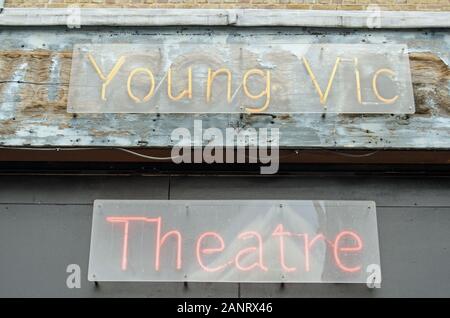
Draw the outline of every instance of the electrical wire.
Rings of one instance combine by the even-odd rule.
[[[107,147],[78,147],[80,148],[72,147],[68,148],[62,147],[54,147],[50,148],[46,147],[41,148],[23,147],[16,147],[0,146],[0,149],[15,150],[40,151],[77,151],[100,150],[116,150],[128,153],[129,154],[146,159],[153,160],[172,160],[181,156],[160,157],[145,155],[141,153],[127,149],[118,147],[109,148]],[[295,155],[300,155],[300,151],[303,152],[317,152],[324,151],[346,157],[357,158],[368,157],[373,155],[379,152],[380,150],[375,151],[363,154],[351,154],[335,150],[326,149],[314,150],[310,150],[307,149],[303,150],[291,150],[294,152],[291,154],[285,155],[278,159],[281,159]],[[255,158],[247,155],[245,157],[257,160],[259,158]]]
[[[92,147],[86,148],[88,147],[73,148],[75,147],[67,148],[64,147],[60,148],[47,148],[49,147],[42,148],[20,147],[16,147],[0,146],[0,149],[13,150],[39,151],[77,151],[100,150],[117,150],[125,152],[133,155],[139,157],[152,160],[171,160],[180,156],[172,157],[173,156],[167,157],[158,157],[145,155],[128,149],[122,148]]]
[[[171,157],[173,156],[167,157],[158,157],[145,155],[140,153],[136,152],[123,148],[113,148],[130,154],[147,159],[156,160],[172,160],[181,156],[179,156]]]
[[[379,152],[381,150],[375,150],[375,151],[363,154],[351,154],[343,152],[333,150],[325,149],[323,150],[325,151],[346,157],[359,158],[364,157],[368,157],[373,155]]]

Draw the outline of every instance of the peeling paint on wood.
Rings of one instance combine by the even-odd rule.
[[[192,128],[194,119],[202,119],[204,127],[279,127],[281,135],[280,145],[285,148],[323,147],[327,148],[450,149],[450,99],[449,95],[450,71],[448,64],[450,48],[450,36],[448,31],[409,30],[405,31],[284,28],[227,29],[223,28],[97,28],[78,30],[67,30],[63,28],[39,29],[6,28],[0,31],[0,39],[2,46],[0,53],[0,144],[11,146],[59,146],[156,147],[166,147],[171,145],[170,135],[173,129],[180,127]],[[206,115],[160,114],[68,114],[66,110],[72,46],[76,43],[172,43],[177,41],[205,43],[231,43],[235,42],[258,43],[264,42],[319,43],[405,43],[409,46],[412,77],[417,111],[415,115],[325,115],[316,114],[282,115],[262,115],[214,114]]]

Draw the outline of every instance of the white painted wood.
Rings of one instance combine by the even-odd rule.
[[[197,9],[193,10],[185,9],[130,9],[116,8],[94,9],[80,9],[72,7],[63,9],[33,8],[6,8],[0,16],[0,25],[9,26],[44,26],[67,25],[76,27],[77,18],[80,17],[80,25],[83,26],[155,26],[178,25],[228,25],[228,12],[225,10],[209,10]]]
[[[361,11],[331,10],[285,10],[263,9],[135,9],[113,8],[76,8],[72,7],[63,9],[49,8],[5,8],[0,17],[0,26],[43,26],[66,25],[78,27],[77,20],[81,26],[170,26],[184,25],[221,26],[230,25],[247,27],[264,26],[334,27],[361,28],[450,28],[450,12],[393,11],[379,11],[371,7],[367,10]]]
[[[430,12],[408,11],[377,11],[374,6],[365,11],[327,10],[316,10],[312,11],[306,10],[243,10],[239,13],[237,25],[242,26],[284,26],[319,27],[373,28],[399,28],[446,27],[450,27],[450,12]]]

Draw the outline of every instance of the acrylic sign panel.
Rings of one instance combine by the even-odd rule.
[[[88,279],[92,281],[163,281],[244,282],[321,282],[366,283],[374,269],[379,269],[380,261],[375,203],[371,201],[260,201],[243,200],[225,201],[156,200],[152,201],[117,200],[95,200],[94,207]]]
[[[82,44],[74,46],[68,102],[68,112],[75,113],[325,113],[414,113],[415,109],[407,49],[405,45],[387,44],[270,44],[201,44],[179,43],[158,45],[144,44]]]

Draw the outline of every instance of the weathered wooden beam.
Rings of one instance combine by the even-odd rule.
[[[0,34],[0,39],[4,44],[0,56],[0,144],[6,146],[30,147],[55,146],[75,147],[84,146],[127,147],[170,147],[173,143],[170,137],[172,131],[181,126],[192,130],[194,119],[202,119],[204,127],[216,127],[222,129],[229,127],[279,127],[281,134],[280,146],[284,148],[319,148],[450,149],[450,107],[449,88],[450,72],[447,64],[450,40],[446,31],[391,31],[381,30],[376,32],[308,29],[281,29],[257,29],[250,31],[209,30],[201,29],[182,30],[176,29],[98,29],[68,32],[63,29],[26,31],[19,29],[3,30]],[[381,43],[387,40],[398,43],[407,43],[410,48],[410,60],[416,106],[416,114],[407,116],[379,115],[323,115],[318,114],[280,115],[241,115],[206,114],[200,115],[168,114],[69,114],[66,110],[71,61],[71,46],[75,43],[86,41],[123,42],[198,41],[217,42],[236,39],[242,41],[287,41],[336,42],[344,40],[348,43],[364,42]]]

